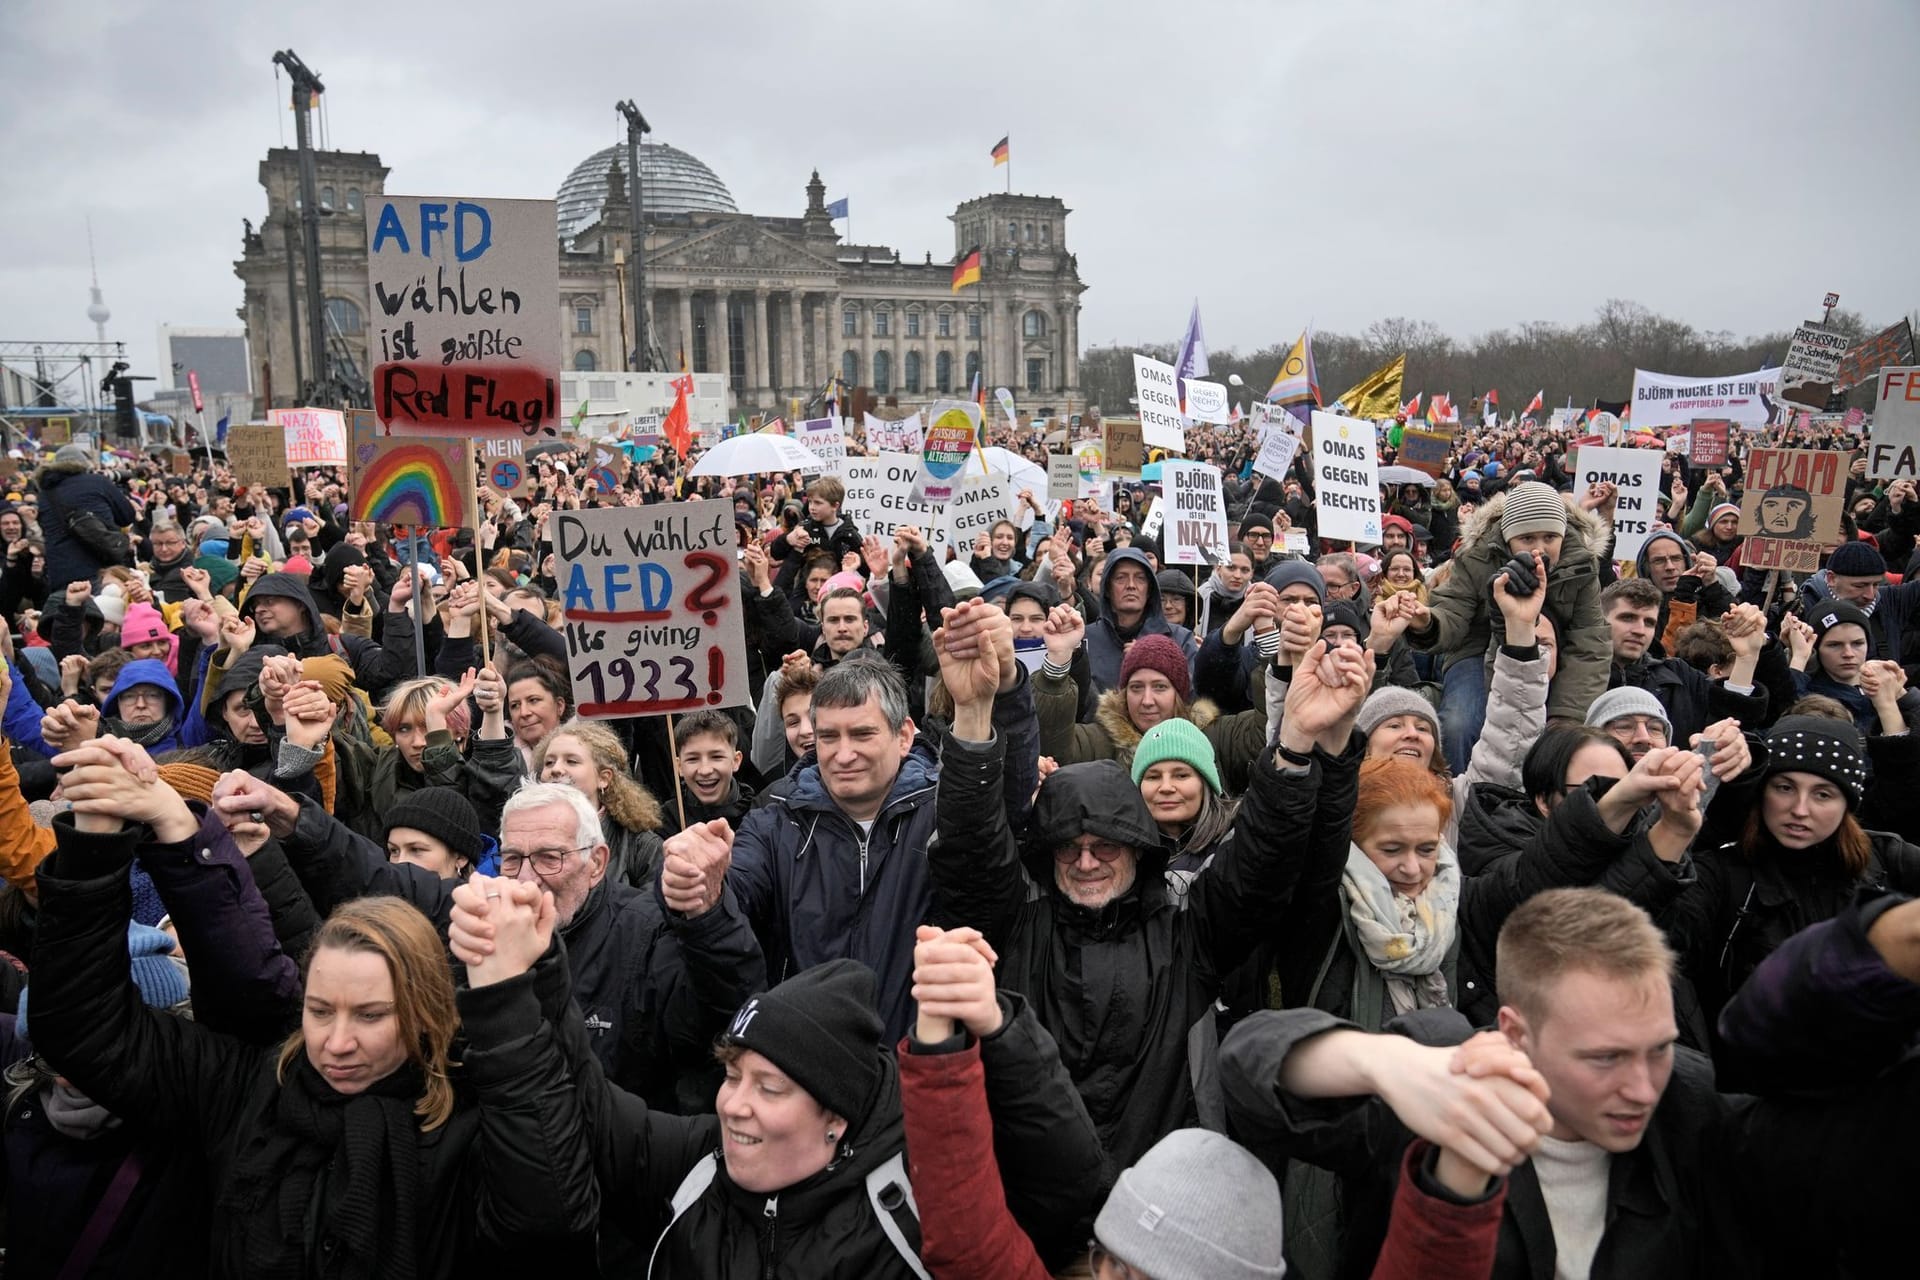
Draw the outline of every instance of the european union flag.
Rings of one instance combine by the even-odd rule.
[[[844,219],[849,216],[847,198],[842,198],[827,205],[827,212],[830,219]]]
[[[216,443],[224,446],[228,436],[230,415],[223,414],[222,418],[218,420],[216,427]]]

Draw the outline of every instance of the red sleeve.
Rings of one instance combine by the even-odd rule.
[[[1372,1272],[1372,1280],[1488,1280],[1494,1267],[1507,1184],[1502,1180],[1492,1195],[1479,1202],[1463,1205],[1426,1193],[1417,1183],[1415,1171],[1431,1150],[1431,1143],[1416,1139],[1405,1151],[1387,1236]]]
[[[942,1280],[1050,1280],[1030,1240],[1008,1212],[993,1149],[992,1132],[978,1043],[954,1053],[911,1053],[904,1038],[897,1052],[911,1179],[922,1231],[921,1257],[928,1271]]]

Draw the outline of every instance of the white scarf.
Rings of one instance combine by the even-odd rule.
[[[1450,844],[1440,844],[1436,874],[1417,899],[1399,893],[1357,844],[1352,844],[1342,881],[1351,923],[1369,962],[1384,978],[1395,1016],[1420,1008],[1453,1007],[1442,966],[1455,941],[1461,886],[1459,864]]]

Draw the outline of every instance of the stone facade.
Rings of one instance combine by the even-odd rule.
[[[1058,198],[1005,194],[970,199],[953,213],[955,256],[976,244],[982,248],[982,281],[954,294],[951,262],[905,262],[890,247],[843,244],[827,214],[824,183],[813,174],[802,217],[658,210],[643,185],[648,208],[645,277],[651,342],[666,367],[727,374],[735,412],[785,412],[791,399],[808,400],[834,375],[910,406],[968,388],[977,364],[986,387],[1010,387],[1024,408],[1063,409],[1080,398],[1078,356],[1081,282],[1064,234],[1068,210]],[[622,369],[631,334],[629,210],[623,167],[613,166],[599,216],[556,245],[559,261],[558,318],[568,372]],[[383,192],[387,171],[373,155],[324,151],[319,160],[321,218],[322,276],[336,361],[345,354],[368,376],[364,203]],[[246,284],[242,318],[272,390],[255,380],[264,406],[296,403],[287,308],[288,214],[298,205],[295,153],[275,148],[259,170],[270,208],[260,229],[250,227],[236,272]]]

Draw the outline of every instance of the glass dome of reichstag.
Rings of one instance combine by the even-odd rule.
[[[719,178],[700,159],[664,143],[646,142],[640,148],[643,209],[650,214],[705,212],[738,213],[734,199]],[[593,154],[576,166],[559,188],[556,199],[559,238],[566,243],[597,219],[607,196],[608,176],[617,159],[624,173],[626,162],[626,144],[621,142]]]

